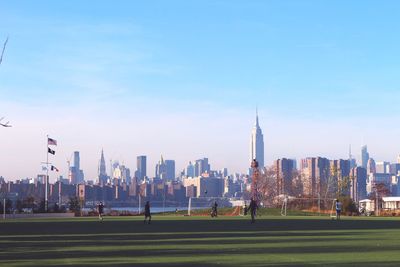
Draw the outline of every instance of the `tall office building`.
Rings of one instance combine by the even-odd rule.
[[[354,202],[358,203],[361,200],[366,198],[367,196],[367,172],[365,168],[361,167],[355,167],[351,169],[350,174],[350,179],[351,183],[350,190],[350,195]]]
[[[74,166],[70,167],[70,171],[69,169],[70,175],[69,173],[70,184],[80,184],[84,182],[84,176],[83,172],[80,168],[80,156],[78,151],[75,151],[74,154]]]
[[[80,169],[80,158],[79,151],[75,151],[74,154],[74,167],[78,169]]]
[[[265,166],[264,163],[264,144],[262,131],[259,125],[258,112],[256,112],[256,121],[251,133],[250,148],[250,162],[251,162],[255,159],[256,159],[260,168],[262,168]]]
[[[145,156],[138,156],[137,159],[137,169],[135,175],[137,179],[143,180],[147,175],[147,170],[146,172],[147,164],[147,157]]]
[[[106,171],[106,166],[104,154],[103,150],[102,148],[101,154],[101,158],[99,163],[98,176],[99,184],[103,184],[102,185],[107,183],[108,177]]]
[[[315,188],[315,183],[316,177],[315,179],[316,173],[316,158],[307,158],[301,160],[301,166],[300,164],[303,186],[303,194],[307,196],[314,196],[316,195]]]
[[[126,165],[122,165],[118,168],[120,168],[121,177],[120,178],[120,183],[124,184],[124,183],[129,185],[131,184],[131,180],[130,169],[125,166]]]
[[[165,160],[166,170],[166,179],[169,180],[174,180],[175,178],[175,161],[173,160]]]
[[[228,175],[228,169],[227,168],[223,168],[221,171],[221,174],[223,178],[227,177]]]
[[[351,145],[349,145],[349,156],[350,168],[353,168],[357,166],[357,163],[355,158],[353,158],[351,150]]]
[[[318,157],[317,156],[316,167],[316,188],[315,192],[318,194],[323,195],[332,192],[331,188],[333,184],[335,181],[331,179],[330,174],[331,173],[330,168],[330,160],[326,158]]]
[[[350,174],[351,166],[350,160],[346,160],[340,159],[338,160],[331,160],[330,163],[330,176],[328,180],[327,190],[331,195],[332,196],[337,194],[338,193],[342,195],[350,195],[350,181],[346,178],[348,178]]]
[[[155,173],[155,177],[160,179],[164,179],[166,175],[166,165],[162,155],[160,161],[156,164]]]
[[[328,192],[332,192],[329,186],[334,181],[330,181],[330,162],[327,158],[318,157],[316,158],[307,158],[301,160],[301,171],[303,178],[303,186],[304,194],[308,196],[317,197],[318,194],[323,195]]]
[[[202,158],[204,159],[199,159],[195,161],[195,167],[194,176],[196,177],[200,176],[205,173],[210,173],[210,165],[208,159],[209,158]]]
[[[392,163],[394,164],[390,164],[390,174],[395,175],[400,175],[400,163]]]
[[[188,166],[186,168],[186,176],[189,177],[193,177],[191,178],[195,177],[195,165],[191,163],[193,162],[189,162]]]
[[[391,173],[390,172],[390,163],[388,162],[382,161],[384,162],[376,162],[376,173],[385,174]]]
[[[293,190],[292,191],[292,187],[293,173],[295,169],[296,161],[291,159],[281,158],[283,159],[280,159],[276,160],[274,165],[276,169],[277,187],[277,191],[278,195],[284,194],[291,195]]]
[[[155,177],[160,179],[169,180],[174,180],[175,178],[175,161],[173,160],[164,160],[162,156],[159,162],[157,163],[155,173]]]
[[[369,154],[367,150],[367,145],[363,145],[365,146],[362,146],[361,151],[361,155],[362,167],[366,169],[367,167],[368,162],[369,158]]]
[[[368,175],[372,173],[373,174],[377,173],[376,172],[376,164],[374,159],[372,158],[371,157],[368,161],[367,168],[367,173]]]

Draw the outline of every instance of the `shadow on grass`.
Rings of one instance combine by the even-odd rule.
[[[400,220],[354,220],[332,221],[324,219],[265,219],[257,220],[256,224],[252,224],[247,220],[228,219],[218,220],[181,220],[165,220],[155,221],[150,225],[144,225],[143,222],[136,220],[131,221],[127,220],[120,221],[114,220],[100,222],[96,221],[59,221],[45,222],[41,221],[37,222],[24,222],[4,223],[0,224],[0,235],[49,235],[76,234],[127,233],[169,233],[189,232],[193,233],[210,232],[235,232],[258,231],[293,231],[324,230],[349,230],[400,229]]]
[[[127,247],[132,244],[121,243],[116,241],[112,244],[107,244],[104,249],[102,244],[91,243],[91,248],[82,251],[85,241],[74,246],[65,241],[64,245],[52,246],[48,244],[46,246],[28,243],[6,248],[2,247],[3,253],[0,254],[0,260],[25,259],[35,260],[51,258],[52,259],[68,259],[114,257],[185,257],[194,255],[197,257],[206,256],[231,255],[244,255],[251,258],[251,255],[268,254],[310,254],[331,253],[376,253],[393,251],[397,253],[398,249],[398,244],[387,245],[379,247],[371,245],[369,246],[364,245],[352,246],[345,245],[344,240],[334,240],[328,238],[324,239],[318,239],[318,242],[327,243],[324,245],[312,243],[316,242],[310,239],[293,241],[287,240],[285,246],[279,246],[279,242],[273,243],[268,241],[234,240],[230,243],[225,243],[225,245],[235,245],[235,247],[212,246],[213,244],[224,245],[218,241],[206,242],[202,244],[197,241],[192,242],[192,245],[186,244],[182,244],[178,241],[174,242],[162,243],[160,248],[160,243],[156,241],[147,244],[135,243],[133,247]],[[329,243],[333,241],[336,242],[336,246]],[[275,246],[267,246],[271,244],[278,244]],[[208,245],[204,246],[199,247],[199,245]]]
[[[240,255],[251,258],[261,254],[272,255],[289,254],[313,254],[317,255],[321,253],[363,253],[378,254],[382,252],[398,252],[398,243],[390,244],[384,244],[380,247],[369,245],[375,242],[360,230],[394,229],[400,229],[400,222],[395,220],[344,220],[339,222],[320,219],[263,219],[252,225],[246,220],[229,219],[219,220],[210,220],[180,219],[155,221],[150,225],[144,225],[141,221],[113,220],[100,222],[96,221],[78,221],[24,222],[4,223],[0,224],[0,264],[26,260],[61,260],[66,259],[78,261],[83,258],[87,261],[103,258],[129,258],[136,259],[140,258],[173,257],[181,258],[196,257],[204,258],[231,255]],[[205,266],[197,261],[182,263],[168,263],[169,266]],[[299,265],[299,262],[270,262],[276,265]],[[399,265],[400,261],[392,261],[387,264],[377,264],[381,266]],[[125,264],[117,261],[115,266],[132,266],[134,261]],[[350,239],[360,245],[346,245]],[[157,264],[140,263],[141,266],[153,266]],[[95,265],[108,265],[105,260]],[[369,261],[365,266],[378,266]],[[213,266],[213,262],[207,261],[206,266]],[[252,266],[257,266],[258,262],[254,260]],[[324,261],[323,265],[330,266],[329,262]],[[218,249],[213,244],[219,244]],[[85,251],[81,247],[88,247]],[[269,263],[259,264],[264,266]],[[218,266],[224,265],[219,262]]]

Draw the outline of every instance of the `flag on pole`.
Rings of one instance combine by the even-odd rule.
[[[52,145],[57,146],[57,141],[55,139],[49,138],[48,139],[48,145]]]
[[[55,151],[49,148],[48,149],[48,153],[55,155]]]
[[[59,171],[55,166],[51,165],[51,171],[54,171],[59,172]]]

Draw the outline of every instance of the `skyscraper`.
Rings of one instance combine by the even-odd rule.
[[[351,150],[351,145],[349,145],[349,154],[350,168],[352,168],[356,167],[357,163],[356,164],[356,159],[353,158]]]
[[[376,173],[383,173],[385,174],[390,173],[390,162],[382,161],[384,162],[376,162]]]
[[[369,154],[367,150],[367,145],[363,145],[365,146],[362,146],[361,151],[361,155],[362,167],[366,169],[367,167],[368,162],[369,158]]]
[[[79,184],[84,182],[84,176],[83,172],[80,168],[80,158],[79,151],[75,151],[74,154],[74,166],[70,167],[70,171],[69,169],[70,175],[69,174],[70,179],[70,184]]]
[[[259,125],[258,114],[257,110],[256,112],[256,122],[253,128],[251,133],[250,148],[250,162],[251,162],[255,159],[257,160],[259,168],[263,168],[264,166],[264,144],[262,131]]]
[[[374,159],[372,158],[371,157],[368,161],[367,168],[367,174],[369,175],[370,173],[375,174],[376,172],[376,164]]]
[[[103,149],[102,148],[101,154],[101,158],[99,163],[98,176],[99,184],[106,184],[108,179],[108,177],[106,171],[106,165],[104,155]]]
[[[395,175],[395,176],[400,174],[400,163],[392,163],[394,164],[390,164],[390,174]]]
[[[309,196],[315,196],[316,194],[315,190],[316,178],[316,161],[317,159],[313,157],[314,158],[310,158],[302,159],[301,161],[301,165],[300,165],[302,177],[303,187],[303,191],[304,195]]]
[[[121,183],[124,183],[129,185],[130,183],[131,185],[131,180],[130,169],[125,166],[126,165],[122,165],[118,168],[120,168],[121,174]]]
[[[331,196],[336,195],[334,194],[349,195],[350,193],[350,184],[347,178],[349,177],[351,168],[350,167],[351,165],[350,160],[346,160],[341,159],[337,160],[331,160],[330,163],[330,176],[328,180],[329,181],[328,186],[328,193],[331,193]]]
[[[80,168],[80,158],[79,151],[75,151],[74,154],[74,166],[78,171]]]
[[[173,160],[165,160],[166,170],[166,179],[169,180],[174,180],[175,178],[175,161]]]
[[[326,158],[319,157],[315,158],[314,157],[301,160],[301,169],[303,184],[304,195],[315,197],[319,195],[317,194],[323,195],[327,192],[331,191],[327,186],[336,181],[329,181],[330,171],[330,161]]]
[[[205,173],[210,173],[211,168],[209,163],[208,158],[202,158],[204,159],[199,159],[195,161],[195,171],[194,176],[196,177],[200,176]]]
[[[142,180],[147,176],[146,166],[147,164],[147,157],[145,156],[138,156],[137,159],[137,168],[135,176],[139,179]]]
[[[157,163],[155,173],[155,177],[161,179],[166,179],[166,165],[162,155],[161,154],[161,158],[159,162]]]
[[[276,169],[276,173],[277,183],[276,181],[278,195],[285,194],[290,195],[292,192],[292,185],[293,173],[295,169],[295,160],[283,158],[275,161],[274,165]]]
[[[367,189],[367,172],[365,168],[359,167],[355,167],[351,169],[350,174],[351,187],[350,188],[350,195],[353,200],[357,203],[361,200],[365,198],[366,198],[367,194],[366,187]]]
[[[329,192],[328,188],[329,188],[331,182],[329,178],[330,174],[330,161],[326,158],[321,157],[317,157],[316,162],[316,169],[315,178],[316,186],[315,193],[322,195],[327,193],[325,192]]]
[[[195,166],[196,165],[192,164],[192,162],[189,162],[188,166],[186,168],[186,176],[189,177],[195,177]]]

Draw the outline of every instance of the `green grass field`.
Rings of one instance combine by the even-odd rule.
[[[0,221],[0,266],[54,266],[81,265],[108,266],[112,265],[123,266],[139,265],[144,266],[162,265],[175,266],[228,266],[303,265],[334,266],[339,265],[356,266],[400,266],[400,220],[396,218],[345,218],[341,221],[333,221],[326,217],[295,217],[263,216],[254,224],[250,224],[248,217],[221,217],[213,219],[207,217],[153,216],[153,224],[144,225],[141,217],[106,217],[102,223],[95,218],[45,219],[13,220]]]

